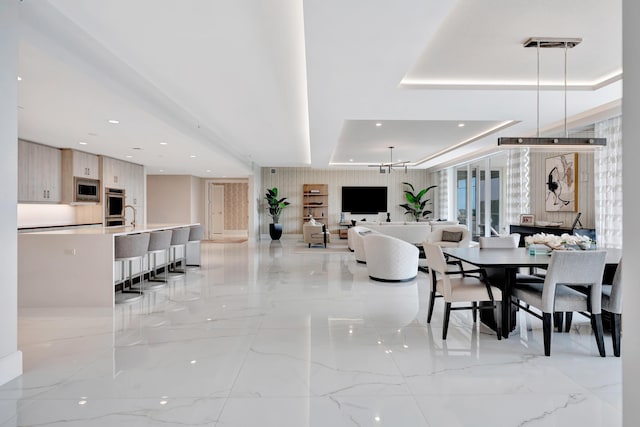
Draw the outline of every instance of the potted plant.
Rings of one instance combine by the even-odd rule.
[[[410,190],[404,190],[404,196],[408,203],[398,205],[405,209],[405,214],[409,214],[413,216],[416,222],[420,219],[432,213],[432,211],[424,209],[426,205],[431,199],[423,199],[429,191],[438,186],[434,185],[421,190],[416,195],[413,185],[407,182],[402,183],[410,188]]]
[[[279,240],[282,234],[282,225],[278,223],[280,215],[283,209],[287,207],[290,203],[286,201],[286,197],[278,199],[278,189],[275,187],[266,191],[265,198],[268,203],[268,211],[273,220],[269,227],[269,231],[270,235],[273,240]]]

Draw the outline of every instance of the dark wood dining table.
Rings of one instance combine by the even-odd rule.
[[[513,310],[510,303],[512,290],[516,282],[516,275],[520,268],[528,268],[532,267],[547,268],[550,260],[550,255],[530,255],[527,248],[519,248],[507,249],[471,247],[467,248],[442,248],[445,255],[476,266],[485,269],[491,284],[500,288],[503,293],[502,316],[502,325],[503,337],[508,338],[509,332],[515,328],[515,307]],[[602,283],[610,283],[616,268],[622,256],[622,250],[607,248],[603,250],[607,251],[605,274]],[[481,320],[487,325],[495,329],[495,321],[491,310],[481,310]]]

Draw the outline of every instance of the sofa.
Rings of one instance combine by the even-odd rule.
[[[359,221],[356,226],[361,226],[389,236],[394,237],[409,243],[416,244],[422,243],[428,236],[431,230],[431,226],[429,222],[375,222]]]
[[[437,245],[441,247],[467,247],[471,246],[471,235],[466,225],[439,225],[434,227],[428,238],[427,237],[426,242]]]

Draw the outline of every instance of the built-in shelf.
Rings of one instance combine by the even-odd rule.
[[[328,224],[326,220],[328,216],[328,184],[303,184],[303,210],[302,214],[304,221],[308,221],[310,214],[315,220]]]

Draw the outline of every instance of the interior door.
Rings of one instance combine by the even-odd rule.
[[[209,207],[210,219],[209,217],[210,225],[209,230],[212,235],[224,233],[224,185],[216,184],[211,184],[209,190]]]

